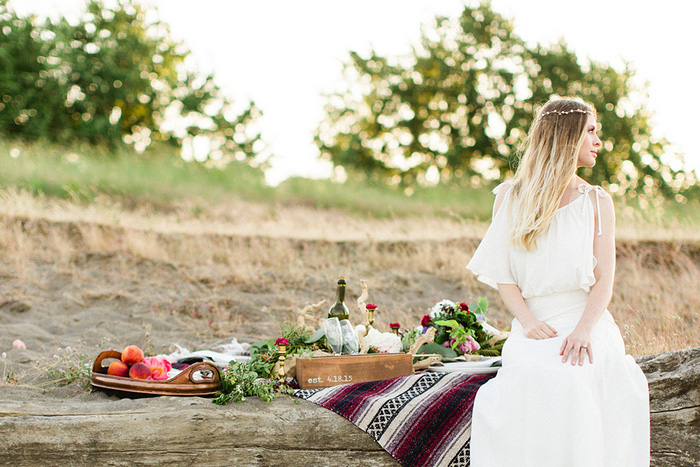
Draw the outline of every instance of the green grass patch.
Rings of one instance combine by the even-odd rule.
[[[309,203],[319,209],[338,208],[354,214],[376,218],[409,217],[450,217],[462,220],[486,220],[490,218],[493,196],[488,189],[465,188],[454,186],[419,187],[409,196],[397,187],[363,183],[356,181],[348,181],[342,184],[327,180],[313,180],[301,178],[293,178],[284,182],[277,188],[276,195],[277,202],[302,202]]]
[[[292,178],[275,187],[266,186],[263,172],[244,163],[231,163],[222,168],[196,162],[184,162],[178,157],[176,149],[165,146],[151,148],[142,154],[123,148],[113,152],[91,146],[68,147],[37,143],[0,142],[0,184],[4,187],[19,187],[51,197],[68,199],[82,203],[88,203],[100,194],[118,198],[126,207],[146,203],[157,209],[165,209],[183,200],[213,204],[233,198],[259,202],[287,204],[302,204],[321,209],[342,209],[350,214],[380,218],[403,217],[455,217],[461,219],[489,219],[493,196],[485,189],[468,189],[445,186],[417,189],[410,197],[397,187],[349,182],[341,184],[326,180]]]
[[[87,145],[71,147],[40,143],[24,143],[13,141],[0,141],[0,187],[18,187],[50,197],[68,199],[78,203],[89,203],[97,196],[105,195],[118,199],[126,208],[147,205],[156,210],[170,210],[183,200],[201,205],[201,209],[233,199],[285,205],[301,204],[320,209],[340,209],[351,215],[376,218],[445,217],[461,221],[486,221],[490,219],[493,196],[487,187],[472,188],[449,185],[416,188],[410,196],[398,187],[349,181],[342,184],[327,180],[292,178],[275,187],[266,186],[263,171],[235,161],[221,168],[208,164],[181,161],[176,148],[163,145],[150,147],[143,155],[125,147],[114,151]],[[700,200],[694,199],[683,204],[665,200],[657,206],[640,206],[633,201],[627,202],[616,200],[619,220],[636,224],[693,227],[700,225]]]
[[[112,152],[96,147],[70,148],[53,145],[31,144],[15,144],[4,142],[0,144],[0,184],[5,187],[16,186],[52,197],[72,199],[77,202],[88,202],[97,195],[104,194],[118,198],[130,205],[144,202],[164,207],[184,199],[192,199],[210,203],[220,202],[233,194],[248,199],[271,200],[274,190],[265,185],[263,172],[242,163],[232,163],[222,168],[212,168],[196,162],[184,162],[177,156],[175,148],[161,147],[141,154],[125,149]]]

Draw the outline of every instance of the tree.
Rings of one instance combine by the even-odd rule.
[[[19,18],[5,0],[0,0],[0,103],[0,131],[6,135],[31,139],[46,138],[55,141],[73,141],[77,139],[112,146],[126,142],[142,150],[154,140],[168,142],[176,146],[190,144],[193,138],[204,136],[215,159],[252,159],[263,150],[259,134],[252,128],[260,113],[252,102],[237,111],[231,100],[225,96],[211,75],[205,76],[185,69],[184,62],[190,52],[184,45],[173,40],[167,25],[158,21],[154,11],[146,9],[133,0],[118,0],[112,10],[101,0],[87,0],[85,12],[76,25],[64,18],[54,21],[39,21],[36,16]]]
[[[328,97],[326,117],[314,136],[323,157],[364,179],[406,185],[452,181],[475,184],[502,179],[512,174],[517,166],[519,148],[523,142],[537,106],[556,96],[580,96],[597,107],[605,142],[606,156],[589,174],[591,180],[615,192],[650,197],[658,191],[672,195],[692,182],[687,173],[671,169],[665,157],[667,142],[652,136],[647,114],[645,87],[633,84],[633,71],[628,63],[619,71],[607,65],[579,58],[562,42],[549,47],[528,45],[513,32],[513,22],[493,11],[487,2],[475,7],[466,6],[460,18],[437,17],[433,26],[423,28],[420,44],[409,57],[382,57],[373,51],[365,58],[352,51],[345,69],[347,88]]]

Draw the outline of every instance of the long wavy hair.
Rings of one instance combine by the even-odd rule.
[[[513,219],[511,237],[513,244],[530,251],[536,248],[538,236],[547,232],[557,210],[566,187],[570,183],[576,172],[578,155],[584,140],[589,115],[596,116],[594,107],[572,99],[558,99],[550,101],[542,107],[528,134],[527,144],[513,181],[511,210]]]

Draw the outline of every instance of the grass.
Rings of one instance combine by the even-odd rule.
[[[107,195],[127,206],[150,204],[155,210],[167,210],[172,204],[185,201],[197,204],[196,211],[232,198],[240,200],[282,204],[297,204],[318,209],[341,209],[351,214],[379,218],[427,216],[466,219],[489,219],[492,197],[488,190],[440,186],[431,188],[420,188],[410,197],[398,188],[352,182],[341,184],[326,180],[290,179],[275,188],[265,185],[263,172],[246,164],[234,162],[222,168],[178,160],[172,148],[161,146],[138,155],[125,149],[114,152],[92,147],[74,148],[43,144],[23,144],[0,141],[0,185],[7,187],[21,187],[33,193],[61,199],[70,199],[76,202],[90,202],[101,195]]]
[[[298,206],[319,210],[340,210],[351,216],[376,219],[424,218],[453,220],[459,223],[487,222],[490,218],[493,197],[488,188],[468,188],[456,186],[419,187],[408,197],[400,188],[351,181],[341,184],[328,180],[313,180],[293,177],[275,188],[265,185],[263,172],[246,164],[235,162],[221,168],[199,163],[181,161],[174,154],[174,149],[163,145],[153,148],[141,155],[123,148],[113,152],[89,146],[68,148],[49,144],[1,141],[0,146],[0,187],[21,188],[33,194],[55,199],[67,199],[77,204],[89,204],[106,197],[128,209],[147,208],[156,212],[168,212],[187,207],[195,217],[231,200],[290,206]],[[633,202],[616,201],[618,224],[624,238],[641,238],[641,232],[656,239],[676,237],[680,240],[693,236],[691,232],[700,227],[700,200],[695,199],[683,204],[669,201],[641,208]]]
[[[163,147],[140,155],[126,150],[111,152],[88,146],[80,150],[60,146],[39,144],[13,144],[3,141],[0,145],[0,184],[6,187],[16,186],[51,197],[72,200],[76,202],[89,202],[101,195],[109,195],[129,206],[145,203],[153,204],[157,208],[166,208],[175,202],[192,197],[203,203],[216,202],[234,193],[240,197],[270,200],[274,191],[264,185],[264,173],[245,164],[233,163],[223,169],[210,168],[198,163],[186,163],[173,156],[174,149]]]

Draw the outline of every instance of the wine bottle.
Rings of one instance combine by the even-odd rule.
[[[343,276],[341,276],[338,281],[337,285],[336,300],[329,310],[328,314],[328,318],[337,317],[341,321],[349,318],[349,310],[345,303],[345,296],[346,284],[345,280]]]

